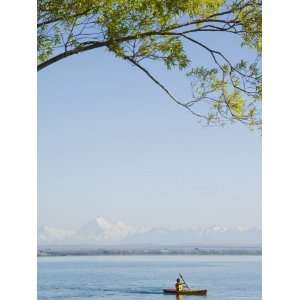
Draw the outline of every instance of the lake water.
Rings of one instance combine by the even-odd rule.
[[[100,256],[96,257],[90,256],[88,257],[38,257],[38,300],[53,299],[63,299],[92,300],[96,299],[119,300],[176,300],[176,295],[163,295],[161,289],[173,287],[178,273],[181,271],[190,287],[208,289],[208,297],[190,296],[184,296],[179,299],[186,300],[204,299],[209,300],[261,300],[261,256],[255,256]]]

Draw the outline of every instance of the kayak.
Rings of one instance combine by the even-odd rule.
[[[202,290],[198,289],[185,289],[181,291],[177,291],[176,289],[165,289],[163,290],[164,294],[168,294],[185,295],[193,295],[206,296],[207,294],[207,290],[205,289]]]

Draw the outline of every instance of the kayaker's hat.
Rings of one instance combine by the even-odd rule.
[[[177,278],[177,280],[175,280],[179,283],[180,282],[180,278]]]

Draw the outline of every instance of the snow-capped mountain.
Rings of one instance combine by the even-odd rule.
[[[98,217],[84,225],[76,231],[69,231],[53,228],[46,226],[39,228],[38,233],[38,241],[39,245],[54,244],[86,244],[95,245],[124,244],[163,244],[168,245],[190,244],[213,245],[261,245],[261,230],[257,228],[229,228],[218,226],[213,226],[205,228],[179,229],[157,228],[143,229],[135,228],[120,221],[114,222],[101,217]]]
[[[37,232],[38,242],[39,244],[64,243],[69,240],[73,238],[76,232],[72,231],[64,230],[52,227],[46,226],[42,226],[40,227],[39,227]]]
[[[102,217],[97,217],[96,219],[86,224],[79,229],[76,233],[76,238],[80,241],[85,242],[83,241],[94,242],[110,242],[118,241],[122,240],[135,233],[135,229],[131,226],[127,225],[120,221],[116,222],[109,221]]]
[[[215,245],[239,244],[240,245],[256,245],[260,244],[261,237],[261,233],[259,229],[255,228],[244,229],[228,228],[213,226],[214,227],[175,230],[158,228],[158,229],[154,228],[148,231],[136,234],[126,239],[128,243],[155,244],[192,244]]]

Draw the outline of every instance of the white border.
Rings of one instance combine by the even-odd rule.
[[[36,6],[35,1],[1,1],[0,5],[1,19],[0,56],[1,62],[0,77],[0,134],[1,140],[0,153],[0,192],[1,214],[0,235],[1,239],[0,254],[0,267],[1,299],[36,299],[36,219],[36,162],[37,158],[36,143],[36,132],[37,128],[36,119],[36,72],[35,68],[36,44],[35,38]]]
[[[283,1],[265,0],[263,8],[263,73],[264,77],[263,86],[263,199],[263,300],[286,299],[299,299],[299,265],[300,245],[299,241],[300,221],[300,179],[299,172],[300,168],[299,125],[300,104],[299,89],[300,85],[299,74],[300,65],[299,60],[300,47],[299,40],[299,11],[300,6],[298,1]]]

